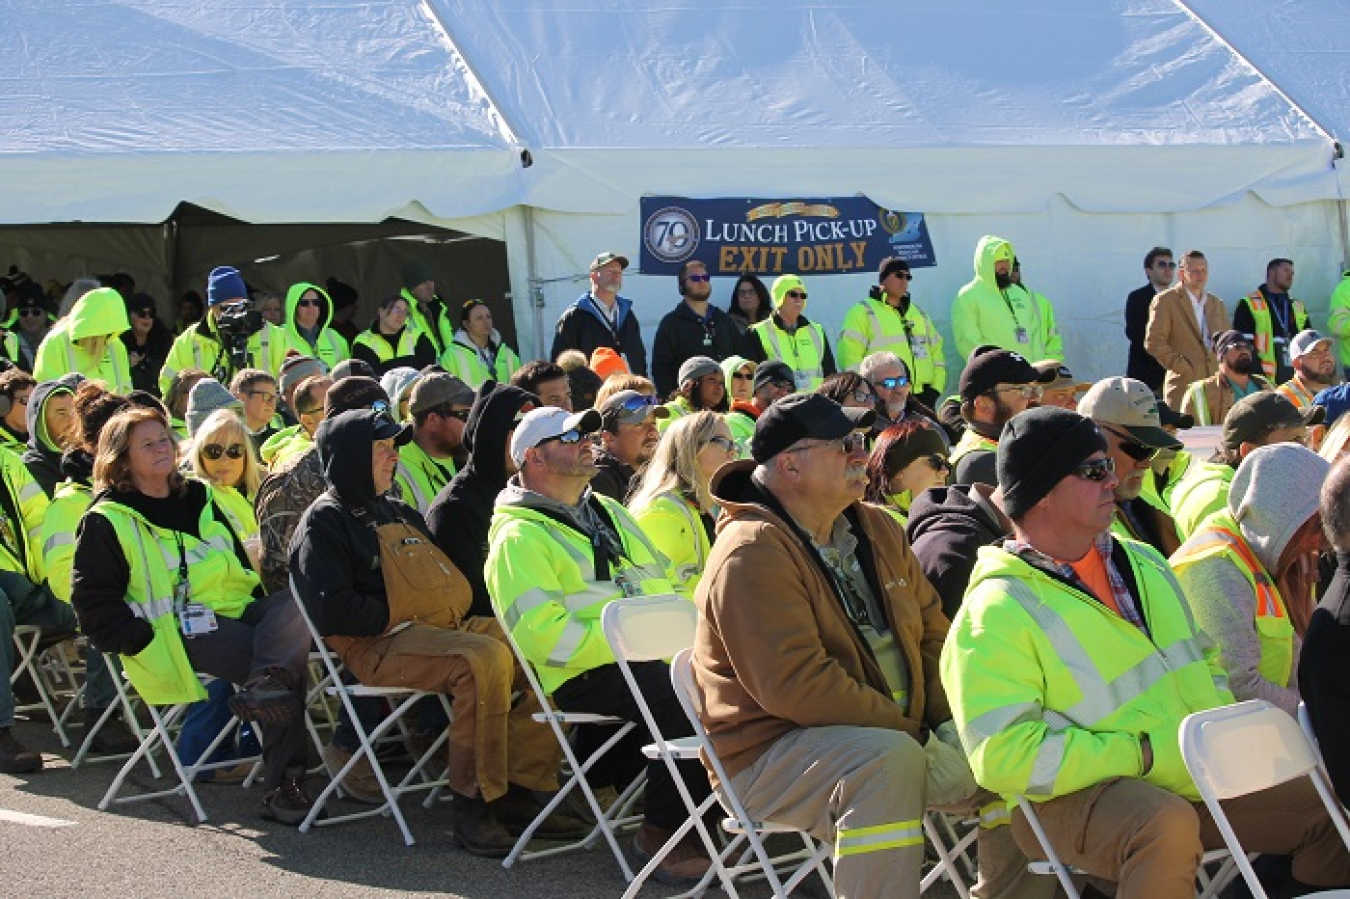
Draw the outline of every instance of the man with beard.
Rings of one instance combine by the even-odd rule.
[[[879,433],[887,427],[902,420],[909,414],[919,414],[932,418],[931,410],[914,399],[912,378],[906,364],[895,354],[885,349],[871,354],[862,360],[858,367],[858,374],[871,385],[878,398],[878,420],[874,426],[874,432]]]
[[[421,377],[412,388],[409,409],[414,428],[412,440],[399,449],[400,458],[395,476],[405,500],[425,516],[439,492],[447,485],[460,465],[467,461],[468,451],[462,443],[469,411],[475,399],[474,391],[458,378],[447,373],[433,373]]]
[[[1118,482],[1114,491],[1116,510],[1111,530],[1117,536],[1146,542],[1164,556],[1170,556],[1180,545],[1175,524],[1166,506],[1153,487],[1151,462],[1163,449],[1180,450],[1184,445],[1163,428],[1157,398],[1144,383],[1130,378],[1115,377],[1096,382],[1078,403],[1078,413],[1093,420],[1108,443],[1107,454],[1112,461]]]
[[[1181,413],[1194,415],[1198,425],[1205,426],[1222,422],[1230,409],[1237,401],[1260,391],[1271,389],[1271,384],[1258,374],[1260,364],[1254,352],[1253,344],[1247,335],[1235,330],[1225,330],[1215,335],[1213,341],[1214,354],[1219,361],[1217,373],[1204,379],[1193,382],[1185,393],[1181,408]]]
[[[662,319],[654,337],[652,352],[652,377],[659,397],[666,398],[680,386],[676,374],[685,360],[696,356],[710,357],[719,362],[735,353],[739,337],[737,330],[725,311],[710,304],[711,279],[704,262],[691,260],[684,264],[677,275],[679,292],[684,299]]]
[[[1013,277],[1015,254],[1010,242],[992,235],[985,235],[977,244],[974,255],[974,278],[959,290],[951,308],[952,328],[958,352],[968,356],[980,345],[991,344],[1033,359],[1064,359],[1063,342],[1056,325],[1054,311],[1047,299],[1024,288]]]
[[[995,454],[999,437],[1004,425],[1014,416],[1026,410],[1032,402],[1041,396],[1041,384],[1054,380],[1055,373],[1040,374],[1021,354],[993,346],[975,347],[962,372],[959,385],[960,413],[968,427],[952,451],[950,461],[954,468],[954,482],[960,484],[979,483],[997,485]]]
[[[1273,383],[1282,383],[1293,376],[1290,342],[1297,333],[1312,326],[1303,301],[1290,297],[1294,276],[1294,264],[1290,259],[1276,258],[1269,261],[1266,270],[1266,281],[1250,294],[1238,301],[1233,320],[1234,329],[1253,335],[1263,375]]]
[[[656,397],[650,397],[633,390],[622,390],[607,398],[599,409],[603,421],[594,461],[599,472],[590,483],[591,490],[623,503],[638,470],[650,460],[659,440],[656,420],[668,417],[669,411],[663,406],[656,404]]]
[[[1302,410],[1313,404],[1315,395],[1337,382],[1336,363],[1333,351],[1333,339],[1321,335],[1317,330],[1307,329],[1297,334],[1290,343],[1289,350],[1293,373],[1292,378],[1276,387],[1276,392],[1284,396]]]

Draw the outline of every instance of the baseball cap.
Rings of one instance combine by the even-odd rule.
[[[845,408],[835,401],[817,393],[796,393],[780,400],[758,417],[751,441],[751,453],[756,462],[764,463],[802,439],[832,440],[844,437],[855,431],[869,429],[876,419],[876,413],[870,409]]]
[[[1163,430],[1158,402],[1151,390],[1140,381],[1126,377],[1112,377],[1096,382],[1081,398],[1077,407],[1078,413],[1100,424],[1108,424],[1121,429],[1141,443],[1157,449],[1180,449],[1184,444]]]
[[[707,356],[693,356],[685,361],[679,368],[677,381],[680,385],[721,371],[717,361]]]
[[[594,409],[588,409],[578,413],[571,413],[557,407],[545,406],[533,410],[523,416],[515,428],[510,445],[511,455],[517,466],[523,465],[526,451],[547,440],[561,436],[574,430],[582,434],[590,434],[600,430],[602,423],[601,413]]]
[[[1073,376],[1069,368],[1063,363],[1057,360],[1043,360],[1033,364],[1033,368],[1039,373],[1040,379],[1050,375],[1052,380],[1047,381],[1041,380],[1047,390],[1058,390],[1072,388],[1079,388],[1086,389],[1091,386],[1091,382],[1084,381]]]
[[[1237,449],[1244,442],[1253,442],[1268,432],[1283,428],[1314,425],[1322,422],[1326,412],[1321,406],[1313,405],[1302,411],[1284,396],[1273,391],[1265,390],[1246,397],[1236,403],[1225,416],[1222,433],[1222,446],[1227,449]]]
[[[980,395],[986,393],[1000,383],[1018,384],[1047,383],[1055,378],[1055,372],[1043,374],[1036,369],[1020,354],[991,345],[983,345],[973,350],[960,376],[959,393],[963,400],[971,400]]]
[[[417,414],[444,405],[472,406],[475,394],[471,388],[456,376],[446,373],[433,373],[421,377],[413,385],[410,396],[409,414]]]
[[[608,397],[598,409],[606,429],[611,429],[618,424],[639,424],[646,421],[650,415],[658,419],[666,419],[670,413],[654,396],[646,396],[634,390],[622,390]]]
[[[795,378],[793,370],[784,362],[777,360],[769,360],[759,364],[756,369],[753,382],[753,389],[757,391],[776,382],[783,382],[792,385],[795,390]]]
[[[1173,426],[1180,430],[1188,430],[1196,425],[1195,419],[1192,415],[1175,411],[1160,398],[1157,403],[1161,425],[1165,427]]]
[[[1251,336],[1237,330],[1225,330],[1214,335],[1212,342],[1215,354],[1221,356],[1236,344],[1254,345]]]
[[[1333,339],[1325,336],[1313,329],[1307,329],[1298,333],[1289,343],[1290,361],[1300,358],[1315,349],[1318,344],[1325,342],[1330,346],[1334,343]]]
[[[363,411],[357,414],[373,416],[374,421],[372,433],[372,440],[394,439],[396,446],[404,446],[413,439],[413,427],[409,424],[400,424],[386,413],[368,412]]]
[[[599,254],[593,261],[590,266],[590,271],[595,271],[603,266],[616,261],[620,264],[621,269],[626,269],[629,265],[629,261],[627,257],[621,255],[611,251],[607,251]]]

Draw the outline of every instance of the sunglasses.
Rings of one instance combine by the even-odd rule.
[[[22,308],[18,310],[18,315],[22,317],[42,317],[46,315],[46,311],[40,308],[28,307],[30,308]]]
[[[153,318],[155,313],[153,309],[146,308],[142,309],[133,310],[132,315],[143,318]]]
[[[1085,462],[1079,465],[1074,469],[1073,474],[1081,478],[1092,482],[1101,483],[1108,479],[1115,471],[1115,465],[1113,460],[1109,457]]]
[[[319,307],[321,304],[321,300],[315,299],[302,299],[298,301],[297,306],[302,308]]]
[[[706,283],[711,280],[711,276],[707,274],[691,274],[686,276],[686,281],[697,283]]]
[[[715,445],[729,453],[735,453],[740,450],[735,440],[729,437],[719,435],[709,438],[707,445]]]
[[[924,461],[936,472],[952,471],[952,466],[948,459],[938,454],[934,454],[924,457]]]
[[[245,392],[248,397],[255,398],[261,398],[264,404],[275,404],[278,400],[278,396],[275,392],[271,392],[260,390],[246,390]]]
[[[897,376],[895,377],[884,378],[873,382],[875,386],[878,386],[884,389],[891,390],[909,386],[910,382],[909,378],[905,376]]]
[[[219,444],[207,444],[202,449],[202,453],[205,458],[212,461],[219,461],[223,455],[230,459],[235,460],[243,458],[246,448],[239,442],[226,447]]]
[[[562,434],[545,438],[538,442],[537,447],[549,442],[557,442],[567,445],[575,445],[582,442],[591,435],[585,434],[576,429],[572,429]]]
[[[384,400],[373,400],[369,407],[372,410],[385,415],[389,415],[391,411],[391,407],[390,403]]]
[[[734,380],[753,381],[754,376],[753,373],[745,373],[737,372],[732,375]]]
[[[1142,443],[1136,440],[1128,434],[1124,434],[1112,428],[1101,426],[1107,431],[1120,440],[1119,449],[1132,459],[1138,462],[1146,462],[1151,461],[1157,456],[1159,449]]]
[[[621,412],[633,413],[645,410],[649,407],[653,407],[659,404],[656,396],[638,395],[627,397],[621,402],[618,407],[608,410],[610,414]]]
[[[1154,262],[1155,267],[1170,269],[1176,269],[1178,264],[1174,261],[1165,261],[1159,260]]]
[[[904,271],[891,272],[891,276],[892,276],[902,280],[910,281],[914,278],[910,272]]]
[[[805,300],[808,299],[808,294],[804,291],[799,291],[794,290],[785,292],[785,297],[789,298]]]
[[[434,412],[442,417],[452,418],[466,423],[469,416],[469,411],[463,410],[438,409]]]

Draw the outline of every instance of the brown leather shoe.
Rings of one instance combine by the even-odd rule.
[[[675,887],[688,887],[697,884],[709,870],[711,862],[696,832],[692,830],[666,854],[652,875],[658,882]],[[667,842],[675,831],[657,827],[645,822],[634,835],[633,848],[638,857],[645,865]]]
[[[12,735],[10,728],[0,728],[0,773],[11,774],[33,773],[42,770],[44,763],[41,754],[27,749]]]
[[[355,801],[372,805],[381,805],[385,801],[380,785],[367,755],[361,757],[343,779],[341,785],[344,792]],[[330,742],[323,746],[322,753],[324,760],[332,772],[340,771],[354,754]]]
[[[467,797],[457,794],[454,798],[454,841],[467,852],[478,857],[501,859],[509,854],[515,842],[481,796]]]

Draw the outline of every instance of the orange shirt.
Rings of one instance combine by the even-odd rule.
[[[1094,546],[1081,559],[1067,563],[1094,596],[1116,614],[1120,616],[1120,610],[1114,596],[1104,561]]]

